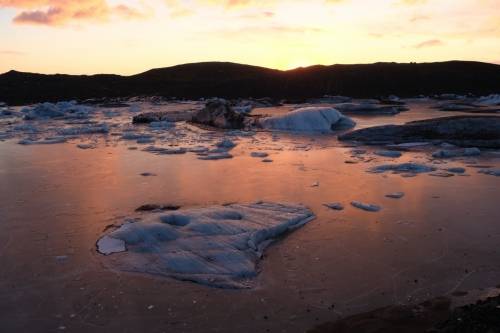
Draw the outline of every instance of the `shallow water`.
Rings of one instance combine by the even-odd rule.
[[[249,332],[274,331],[300,332],[323,321],[393,303],[417,302],[456,291],[492,287],[500,284],[499,220],[500,178],[477,173],[476,164],[500,168],[500,155],[488,151],[482,157],[435,161],[429,155],[436,147],[405,153],[399,160],[372,155],[373,147],[355,164],[344,163],[352,158],[349,147],[343,147],[333,135],[300,135],[257,133],[253,137],[231,136],[238,144],[231,152],[232,160],[200,161],[195,154],[155,155],[140,150],[146,146],[101,135],[72,139],[66,144],[19,146],[17,137],[0,143],[0,261],[0,319],[6,332],[17,331],[42,332],[59,330],[108,332],[167,331],[192,332]],[[258,200],[298,202],[313,209],[318,218],[269,247],[261,264],[256,289],[245,291],[214,289],[186,282],[109,270],[95,250],[95,243],[108,225],[120,222],[140,205],[148,203],[166,203],[192,207],[233,202],[251,202]],[[441,168],[466,167],[466,175],[443,178],[422,174],[408,179],[397,174],[374,174],[365,172],[371,166],[396,162],[413,161]],[[420,104],[397,116],[353,117],[361,127],[458,114],[431,110]],[[209,133],[179,123],[176,144],[183,146],[203,144],[210,146],[224,134],[219,132]],[[349,206],[352,200],[381,205],[382,210],[375,214]],[[110,121],[119,125],[111,131],[119,131],[132,116],[126,112]],[[260,150],[268,152],[273,163],[265,163],[249,154]],[[346,210],[333,211],[322,205],[331,202],[342,202]],[[75,147],[80,142],[96,142],[96,148],[83,150]],[[402,199],[385,198],[386,193],[405,192]],[[172,137],[166,134],[156,144],[168,144]],[[157,176],[141,177],[145,171]]]

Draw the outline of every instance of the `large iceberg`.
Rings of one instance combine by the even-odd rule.
[[[211,286],[225,288],[247,288],[251,286],[251,279],[257,275],[257,263],[265,248],[276,238],[311,221],[315,217],[311,210],[302,205],[259,202],[251,204],[234,204],[201,208],[186,209],[170,212],[151,212],[139,221],[125,223],[115,231],[105,235],[97,241],[97,248],[100,253],[104,254],[112,267],[120,270],[154,274],[192,281]]]
[[[355,122],[342,114],[334,108],[326,107],[307,107],[292,111],[286,114],[264,118],[259,121],[260,126],[265,129],[289,131],[314,132],[326,132],[334,130],[340,130],[350,128],[355,126]]]

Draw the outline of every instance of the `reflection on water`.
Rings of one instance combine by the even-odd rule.
[[[87,322],[102,328],[119,331],[116,320],[131,328],[166,328],[157,321],[145,322],[149,316],[159,315],[145,309],[151,304],[163,311],[171,310],[175,318],[166,317],[166,322],[183,322],[185,331],[201,331],[217,322],[222,332],[246,327],[261,328],[306,328],[321,320],[331,319],[331,303],[339,314],[347,314],[394,302],[411,302],[459,290],[493,286],[500,282],[500,254],[497,250],[500,239],[499,178],[477,174],[477,169],[467,167],[468,176],[434,177],[424,174],[411,178],[390,174],[371,174],[364,171],[370,167],[391,160],[379,157],[367,163],[349,164],[343,162],[351,157],[348,148],[339,147],[335,138],[330,136],[305,137],[280,134],[279,142],[273,141],[271,134],[261,133],[255,138],[242,139],[233,151],[234,159],[215,161],[200,161],[193,154],[161,156],[126,149],[125,145],[109,146],[100,145],[97,149],[81,150],[70,144],[47,146],[21,146],[11,142],[0,143],[0,174],[1,232],[0,308],[10,327],[19,328],[24,317],[38,318],[41,328],[51,329],[72,313],[80,320],[73,323],[77,329],[88,328]],[[144,203],[172,203],[184,206],[197,206],[257,200],[282,201],[304,203],[316,213],[318,218],[271,248],[262,264],[260,287],[253,291],[239,293],[211,289],[177,281],[153,279],[107,271],[94,251],[95,242],[107,225],[120,221]],[[394,117],[355,117],[360,127],[388,122],[399,123],[422,118],[424,110],[417,109]],[[353,199],[382,206],[381,213],[367,213],[348,205]],[[274,162],[265,164],[249,155],[256,147],[268,151]],[[418,161],[429,164],[427,152],[404,154],[400,161]],[[347,207],[343,212],[332,211],[322,205],[328,202],[341,202]],[[491,157],[476,158],[478,163],[499,167],[499,158]],[[385,193],[404,191],[405,197],[398,200],[386,198]],[[273,324],[253,319],[273,315]],[[471,161],[457,160],[448,164],[461,167]],[[310,150],[292,148],[303,143],[311,146]],[[93,302],[105,305],[107,310],[102,312]],[[158,176],[142,177],[142,172],[151,172]],[[229,317],[239,319],[233,324],[226,321]],[[204,308],[194,307],[193,299]],[[319,181],[319,187],[310,186]]]

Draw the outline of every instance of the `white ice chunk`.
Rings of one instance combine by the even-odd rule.
[[[308,107],[295,110],[285,114],[261,119],[260,124],[263,128],[273,130],[293,131],[326,132],[334,130],[339,130],[349,128],[354,126],[355,122],[349,118],[343,115],[338,111],[333,108],[327,107]]]
[[[179,279],[192,281],[216,287],[229,288],[246,288],[250,286],[250,279],[257,275],[257,263],[264,249],[273,240],[287,232],[295,229],[314,219],[314,214],[306,207],[301,205],[260,202],[252,204],[236,204],[179,210],[174,212],[153,212],[138,222],[124,224],[118,229],[102,237],[97,243],[97,250],[104,254],[123,252],[119,255],[106,257],[112,267],[120,270],[160,275]]]

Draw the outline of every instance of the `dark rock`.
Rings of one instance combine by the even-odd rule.
[[[231,107],[229,102],[223,99],[212,99],[207,102],[205,108],[199,111],[193,116],[192,121],[199,124],[225,129],[242,129],[245,124],[245,116],[234,111]]]
[[[465,147],[500,148],[500,117],[490,116],[457,116],[453,117],[448,117],[410,122],[403,125],[391,125],[377,126],[353,131],[340,136],[338,139],[343,141],[350,140],[363,142],[369,144],[394,143],[401,143],[429,141],[444,141],[458,146]]]

